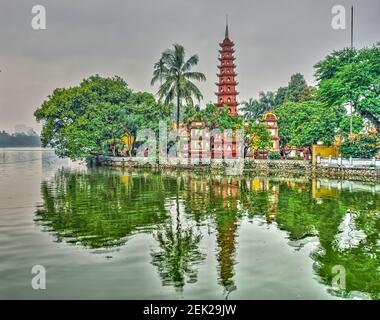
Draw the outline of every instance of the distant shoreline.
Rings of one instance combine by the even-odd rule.
[[[0,150],[3,151],[8,151],[6,150],[13,151],[54,151],[54,149],[45,148],[36,146],[37,147],[31,146],[17,146],[11,147],[7,146],[7,147],[0,146]]]

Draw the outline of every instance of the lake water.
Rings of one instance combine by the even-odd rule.
[[[248,176],[240,177],[197,174],[193,172],[168,172],[126,171],[103,168],[90,169],[65,159],[57,159],[52,151],[0,149],[0,298],[33,299],[95,299],[335,299],[339,298],[380,299],[380,184],[318,179]],[[30,272],[35,264],[46,268],[46,290],[33,290],[31,283],[35,275]]]

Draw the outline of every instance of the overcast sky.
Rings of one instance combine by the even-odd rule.
[[[0,0],[0,70],[0,130],[13,131],[16,124],[24,124],[40,130],[40,126],[34,121],[33,112],[55,88],[78,85],[84,78],[97,73],[104,76],[118,75],[124,78],[133,90],[156,92],[150,85],[153,64],[158,60],[162,51],[175,43],[183,44],[188,55],[197,53],[201,59],[197,69],[206,74],[207,82],[200,85],[204,97],[203,104],[215,101],[218,43],[224,38],[225,14],[229,14],[230,37],[236,44],[236,60],[240,94],[239,101],[258,96],[259,91],[274,90],[288,82],[292,73],[302,72],[310,84],[314,84],[313,65],[330,52],[349,45],[350,38],[349,21],[346,30],[334,30],[331,26],[333,15],[330,11],[334,5],[340,4],[346,6],[348,18],[350,5],[354,3],[356,12],[355,31],[355,43],[357,47],[370,46],[380,40],[380,0],[342,0],[173,0]],[[33,30],[31,26],[32,15],[31,10],[35,4],[45,5],[47,13],[47,30]]]

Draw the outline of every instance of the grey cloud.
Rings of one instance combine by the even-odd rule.
[[[97,73],[107,76],[116,74],[124,77],[134,90],[156,92],[157,88],[150,87],[151,69],[162,51],[176,42],[183,44],[189,54],[197,53],[200,57],[199,69],[207,75],[207,82],[200,85],[205,97],[203,103],[216,100],[214,95],[217,67],[218,43],[222,40],[224,33],[225,14],[229,13],[230,35],[236,45],[236,58],[240,96],[240,101],[258,95],[259,90],[273,90],[287,83],[291,74],[298,72],[304,73],[309,83],[313,83],[313,65],[328,53],[349,45],[349,30],[335,31],[330,27],[332,5],[341,4],[349,7],[353,1],[276,0],[135,0],[67,0],[63,1],[55,0],[2,0],[0,6],[0,39],[1,43],[0,60],[0,119],[0,130],[13,130],[14,125],[22,123],[39,130],[33,118],[33,110],[57,87],[77,85],[84,77]],[[380,40],[380,22],[378,18],[380,11],[380,2],[376,0],[354,1],[356,8],[356,29],[355,40],[358,47],[369,46]],[[47,6],[47,30],[35,31],[30,26],[32,6],[38,3]]]

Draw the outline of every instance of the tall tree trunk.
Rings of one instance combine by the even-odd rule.
[[[176,143],[176,155],[177,159],[179,156],[180,148],[179,144],[180,144],[179,130],[180,114],[180,106],[181,102],[179,93],[178,92],[180,90],[177,90],[177,128]]]
[[[179,129],[180,115],[180,97],[178,93],[177,94],[177,130]]]

